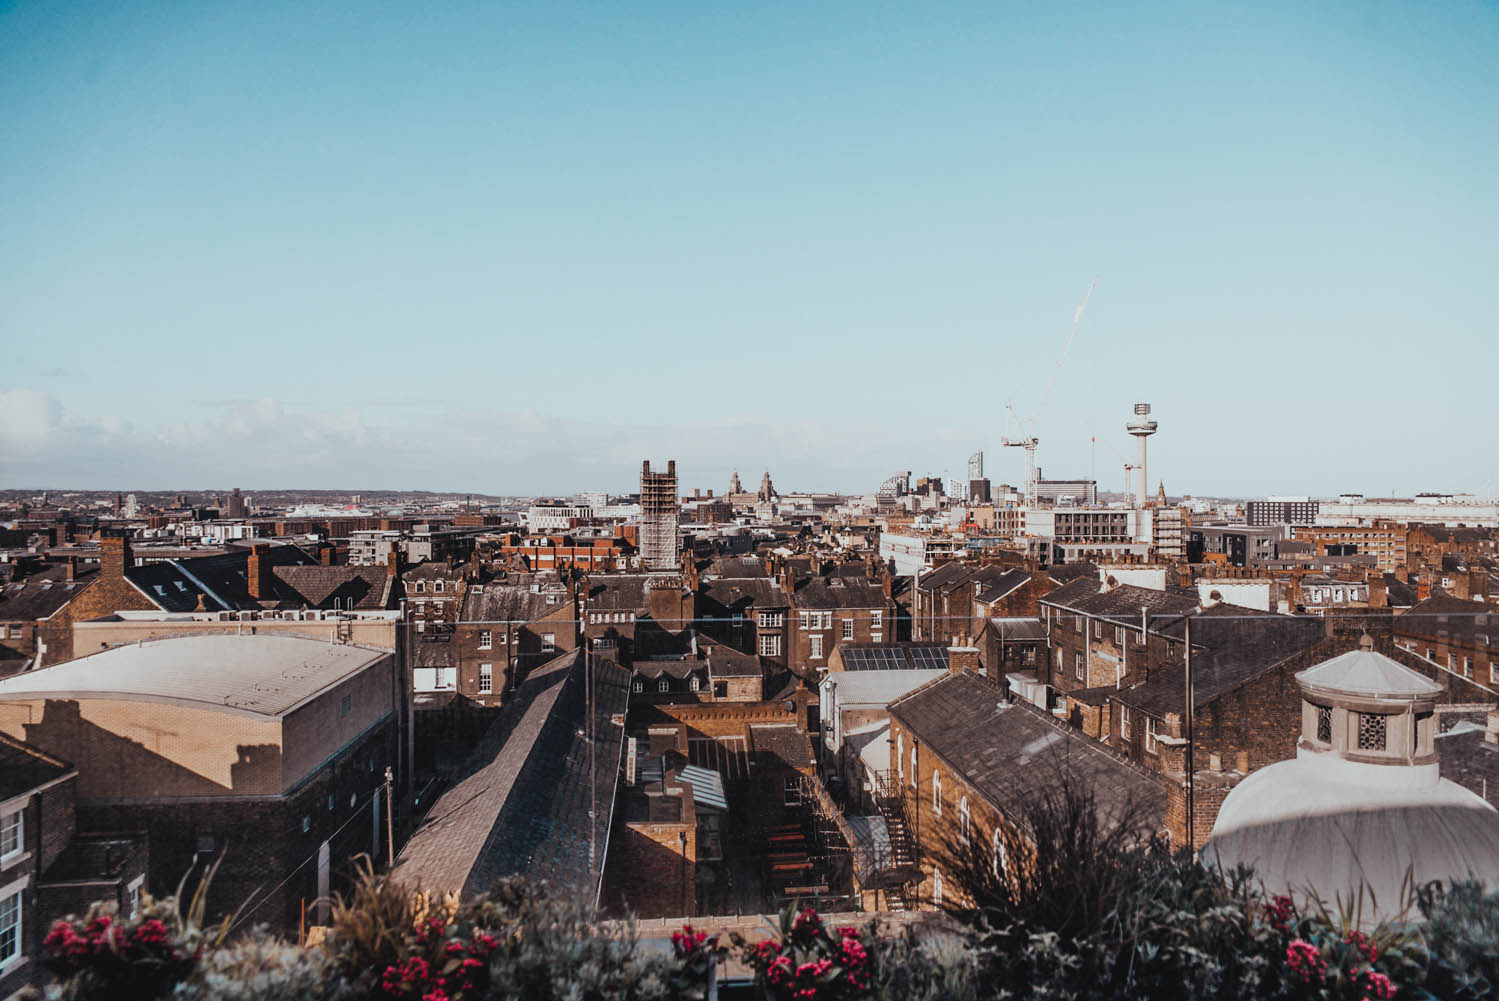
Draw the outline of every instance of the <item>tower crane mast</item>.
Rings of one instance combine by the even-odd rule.
[[[1022,420],[1011,403],[1006,402],[1006,408],[1016,421],[1018,437],[1002,436],[1001,445],[1007,447],[1018,447],[1025,450],[1027,462],[1027,475],[1025,491],[1025,503],[1028,509],[1036,506],[1038,489],[1035,455],[1039,441],[1034,429],[1045,411],[1080,325],[1084,313],[1098,280],[1096,275],[1090,283],[1074,312],[1068,335],[1054,365],[1034,416],[1027,422]]]

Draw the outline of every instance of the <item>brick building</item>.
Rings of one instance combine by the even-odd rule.
[[[9,736],[0,733],[0,996],[11,997],[24,986],[39,985],[46,976],[35,962],[42,955],[41,944],[47,922],[37,897],[42,876],[64,853],[74,833],[73,800],[78,772],[67,763]]]
[[[1406,534],[1406,546],[1408,569],[1414,573],[1427,566],[1440,566],[1442,557],[1453,556],[1479,557],[1496,555],[1496,533],[1494,529],[1486,528],[1414,523],[1408,526]]]
[[[1069,582],[1038,600],[1049,641],[1049,658],[1039,669],[1038,680],[1062,695],[1078,690],[1128,685],[1149,665],[1179,660],[1181,653],[1175,640],[1158,631],[1168,622],[1196,611],[1200,602],[1195,596],[1123,584],[1113,586],[1085,577]]]
[[[689,651],[695,610],[693,592],[685,577],[676,573],[594,575],[582,578],[578,586],[580,623],[588,649],[608,656],[627,668],[638,658],[657,656],[679,656]]]
[[[1367,524],[1357,525],[1322,525],[1297,527],[1294,531],[1294,538],[1299,541],[1312,543],[1318,555],[1337,555],[1370,554],[1376,558],[1378,569],[1394,571],[1404,569],[1407,563],[1406,528],[1402,523],[1385,520],[1374,520]]]
[[[951,562],[918,577],[914,594],[913,617],[913,640],[946,640],[956,635],[977,635],[984,619],[991,616],[1005,617],[1035,615],[1037,598],[1056,587],[1044,571],[1002,566]]]
[[[826,571],[803,577],[796,574],[793,565],[788,562],[781,569],[781,583],[790,600],[787,666],[805,678],[825,666],[835,647],[843,643],[880,643],[894,638],[896,605],[891,596],[891,578],[880,572],[872,579],[864,565],[856,564],[820,568]]]
[[[1466,601],[1440,593],[1415,605],[1392,620],[1396,644],[1452,675],[1499,693],[1499,657],[1494,656],[1494,648],[1499,639],[1499,611],[1482,602]]]
[[[1164,826],[1167,801],[1165,785],[1159,778],[1025,702],[997,702],[989,681],[967,672],[951,673],[912,692],[890,704],[890,752],[888,777],[889,809],[909,836],[922,877],[912,894],[926,905],[939,907],[965,896],[947,862],[952,851],[972,850],[1002,873],[1011,848],[1025,832],[1023,812],[1028,800],[1046,787],[1066,780],[1086,784],[1103,812],[1116,816],[1130,805],[1139,809],[1150,828],[1140,832],[1144,836]]]
[[[525,536],[510,532],[502,536],[495,550],[503,560],[520,559],[532,570],[558,570],[569,567],[597,573],[638,569],[639,551],[635,541],[638,532],[635,526],[615,526],[613,535],[588,537],[580,534],[538,534]]]
[[[84,566],[75,558],[61,564],[17,565],[8,581],[0,584],[0,678],[56,661],[56,649],[63,634],[52,621],[68,604],[97,574],[97,567]],[[48,657],[47,639],[50,635],[54,641],[53,657]]]
[[[69,663],[0,681],[0,730],[77,767],[77,827],[87,832],[146,831],[150,840],[149,890],[159,896],[171,893],[185,873],[196,872],[216,858],[224,860],[208,896],[210,919],[247,904],[246,915],[283,931],[297,926],[302,907],[340,885],[354,853],[384,850],[369,837],[385,767],[400,768],[402,683],[392,652],[285,636],[219,634],[151,641],[106,650]],[[268,888],[266,873],[289,874],[285,884]]]
[[[791,600],[779,580],[762,574],[754,576],[719,577],[701,580],[695,594],[697,629],[748,653],[756,655],[775,665],[785,666],[789,649]],[[733,561],[758,566],[758,560]]]
[[[418,687],[430,681],[440,689],[449,685],[464,697],[484,706],[500,705],[509,690],[523,680],[528,671],[578,646],[577,605],[573,582],[553,572],[518,574],[467,586],[457,624],[453,626],[451,675],[419,678]],[[440,633],[418,639],[419,645],[440,643]]]

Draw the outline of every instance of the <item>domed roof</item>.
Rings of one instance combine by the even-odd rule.
[[[1342,654],[1298,673],[1295,679],[1305,687],[1351,696],[1390,699],[1419,699],[1440,696],[1444,689],[1423,675],[1372,649],[1359,649]]]
[[[1413,887],[1431,880],[1478,879],[1493,887],[1499,886],[1499,812],[1473,793],[1436,775],[1436,766],[1393,768],[1345,761],[1328,755],[1313,755],[1276,763],[1250,775],[1227,795],[1202,856],[1205,861],[1227,870],[1241,864],[1251,867],[1268,892],[1304,897],[1310,889],[1330,905],[1339,897],[1350,901],[1361,887],[1367,888],[1365,918],[1397,913],[1408,874]]]

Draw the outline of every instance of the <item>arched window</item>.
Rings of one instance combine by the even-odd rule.
[[[943,878],[940,870],[934,870],[933,877],[933,902],[934,906],[940,908],[943,903]]]
[[[434,593],[440,593],[444,591],[444,582],[441,578],[434,581],[433,588]]]
[[[959,831],[962,844],[968,846],[970,838],[970,810],[967,795],[961,797],[958,809]]]
[[[425,582],[421,580],[416,580],[414,589],[415,593],[425,593]]]
[[[939,772],[934,769],[932,780],[932,807],[934,815],[940,816],[942,811],[942,786]]]
[[[1000,879],[1006,878],[1008,873],[1006,845],[1001,827],[996,825],[992,837],[993,871],[995,878]]]
[[[903,734],[897,734],[897,752],[896,756],[897,772],[898,779],[904,779],[904,741]]]

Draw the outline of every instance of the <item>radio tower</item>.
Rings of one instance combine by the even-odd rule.
[[[1134,507],[1143,507],[1148,494],[1147,455],[1147,438],[1157,432],[1158,425],[1156,421],[1149,419],[1152,407],[1147,403],[1135,403],[1134,408],[1136,419],[1127,424],[1127,432],[1137,438],[1138,446],[1137,458],[1134,468],[1137,485],[1133,503]]]

